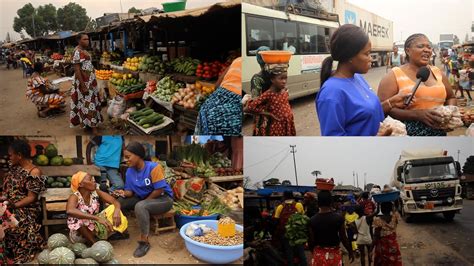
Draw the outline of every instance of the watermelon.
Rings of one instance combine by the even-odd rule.
[[[60,156],[56,156],[54,157],[50,160],[50,164],[53,166],[61,166],[63,163],[63,158]]]
[[[102,240],[93,244],[91,248],[89,248],[85,249],[82,253],[82,257],[85,258],[91,258],[100,263],[107,262],[105,261],[110,261],[113,257],[113,248],[112,246],[109,242]]]
[[[36,159],[36,164],[42,166],[47,166],[49,164],[49,160],[47,156],[45,155],[39,155]]]
[[[58,151],[55,145],[51,144],[49,144],[45,149],[45,153],[44,153],[48,158],[52,158],[57,156],[58,155]]]
[[[64,158],[63,163],[64,166],[69,166],[73,164],[73,159],[69,158]]]
[[[64,183],[68,182],[67,178],[62,177],[58,177],[57,180],[57,182],[60,182],[64,184]]]
[[[81,257],[81,255],[84,249],[88,248],[87,247],[84,243],[73,243],[75,244],[71,244],[69,247],[75,254],[77,258]]]
[[[44,250],[40,253],[39,254],[37,258],[38,263],[41,264],[48,264],[49,260],[49,255],[50,251],[47,249]]]
[[[49,253],[49,257],[48,262],[50,264],[73,264],[75,260],[75,257],[74,252],[65,247],[58,247]]]
[[[53,250],[59,247],[66,247],[70,245],[70,243],[69,239],[65,235],[60,233],[56,233],[56,234],[51,235],[48,239],[47,245],[50,250]]]
[[[50,185],[55,182],[55,179],[52,177],[48,177],[46,182],[49,186]]]

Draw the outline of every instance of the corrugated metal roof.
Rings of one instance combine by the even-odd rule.
[[[195,17],[200,16],[204,14],[210,9],[215,6],[227,7],[231,7],[236,6],[241,4],[241,0],[231,0],[224,2],[215,4],[211,6],[192,9],[188,9],[186,10],[166,13],[162,13],[151,15],[144,16],[138,17],[146,23],[153,19],[168,18],[175,18],[187,16],[191,16]]]

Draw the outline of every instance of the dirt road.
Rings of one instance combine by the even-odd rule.
[[[86,134],[84,130],[79,128],[69,128],[70,97],[66,97],[67,103],[66,113],[57,116],[53,118],[38,118],[35,105],[25,96],[27,83],[27,79],[22,77],[22,70],[5,69],[5,66],[0,66],[0,126],[2,135],[82,135]],[[109,134],[120,133],[110,128],[110,123],[107,119],[104,124],[100,127],[100,134]],[[67,91],[70,87],[70,82],[61,84],[61,91]],[[60,78],[54,74],[47,77],[51,80]],[[106,110],[103,108],[103,116],[106,117]]]
[[[320,127],[315,107],[315,95],[311,95],[306,97],[301,98],[291,101],[292,110],[293,110],[297,136],[320,136]],[[380,81],[386,73],[386,67],[371,68],[368,73],[363,75],[370,85],[376,92]],[[250,116],[245,119],[243,126],[243,135],[247,136],[252,135],[253,126],[251,117]],[[464,127],[449,133],[450,136],[459,136],[465,134],[466,129]]]

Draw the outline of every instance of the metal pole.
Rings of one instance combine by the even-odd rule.
[[[296,184],[298,187],[298,181],[297,174],[296,163],[295,156],[296,150],[295,152],[296,145],[290,145],[290,146],[292,150],[293,151],[289,151],[293,154],[294,166],[295,174]]]
[[[122,1],[120,0],[120,3],[121,13],[123,13]],[[120,19],[120,16],[119,17]]]
[[[357,189],[359,186],[359,182],[358,173],[356,174],[357,180]]]
[[[34,38],[36,38],[35,26],[35,22],[34,19],[35,13],[33,12],[32,16],[32,20],[33,30]]]
[[[356,182],[355,184],[355,173],[353,170],[353,184],[355,187]]]
[[[460,150],[457,150],[458,157],[457,158],[458,163],[459,161]]]

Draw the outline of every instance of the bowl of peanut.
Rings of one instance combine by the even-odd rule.
[[[236,224],[231,219],[226,218],[219,220],[201,220],[184,224],[180,230],[180,236],[184,239],[187,250],[195,257],[205,262],[215,264],[227,264],[239,260],[243,255],[243,226]],[[219,221],[221,222],[221,226],[224,225],[235,224],[235,235],[231,236],[228,235],[224,236],[220,235],[218,231],[218,225]],[[189,236],[186,234],[188,226],[201,229],[198,234]]]

